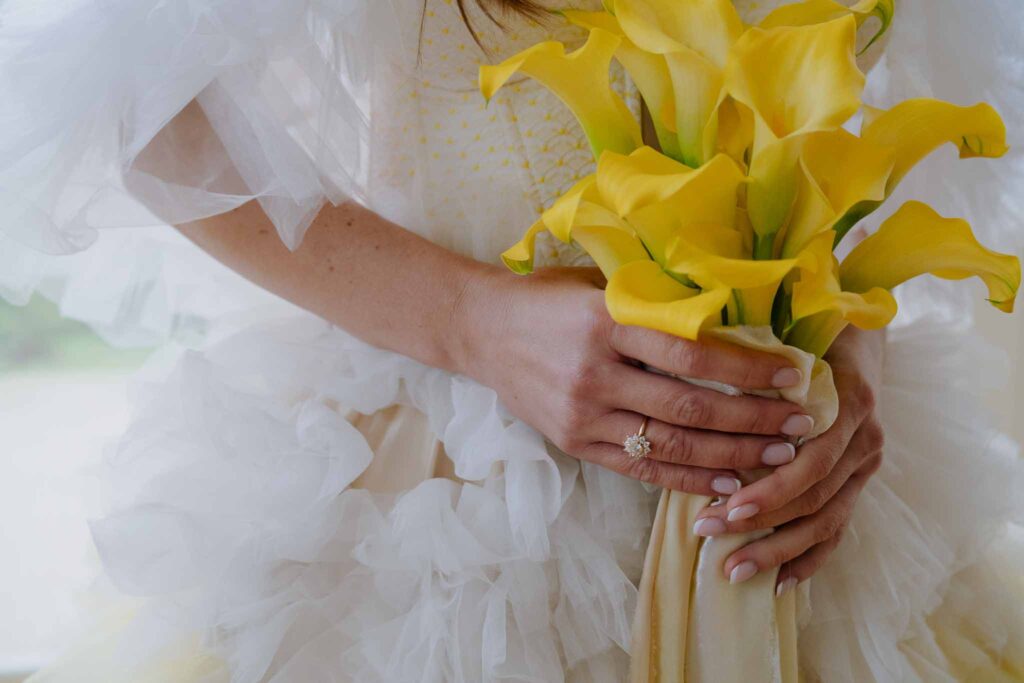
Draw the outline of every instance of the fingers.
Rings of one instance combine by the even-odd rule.
[[[796,578],[798,582],[806,579],[818,569],[837,546],[852,515],[856,499],[867,480],[867,476],[857,475],[850,478],[835,496],[818,512],[780,527],[775,533],[753,542],[734,553],[725,561],[724,573],[734,583],[747,580],[756,574],[790,563],[785,575],[780,574],[777,585],[787,590],[793,583],[785,584],[787,579]]]
[[[730,489],[734,491],[739,488],[740,483],[734,472],[720,469],[712,469],[667,463],[650,458],[630,458],[624,451],[621,445],[615,445],[607,443],[594,443],[584,448],[578,457],[611,470],[628,477],[670,489],[698,495],[717,496],[719,489]]]
[[[801,380],[801,373],[781,356],[753,350],[714,340],[691,341],[646,328],[617,325],[612,330],[610,337],[611,346],[618,353],[668,373],[684,377],[716,381],[744,389],[762,389],[783,388],[798,385]]]
[[[751,434],[801,436],[809,433],[813,426],[813,420],[797,405],[788,401],[750,396],[733,396],[624,364],[619,364],[608,376],[603,395],[597,398],[614,407],[649,416],[666,423],[691,428],[739,434]]]
[[[734,434],[678,427],[650,418],[645,435],[651,444],[651,452],[647,457],[661,462],[697,467],[736,470],[750,470],[791,461],[797,450],[790,444],[779,438]],[[595,422],[595,431],[591,438],[613,444],[621,444],[626,437],[637,432],[643,420],[641,415],[627,411],[616,411]],[[715,492],[724,494],[736,493],[737,489]]]
[[[697,535],[708,536],[749,532],[756,530],[775,528],[799,518],[811,515],[822,509],[856,472],[872,475],[881,459],[880,453],[867,451],[864,438],[856,435],[847,451],[826,478],[789,503],[775,510],[765,512],[746,519],[728,519],[729,510],[727,505],[708,508],[700,513],[693,529]],[[705,523],[701,521],[709,518],[715,521]]]
[[[799,447],[796,459],[791,463],[778,467],[766,477],[743,489],[727,502],[727,519],[732,522],[746,520],[758,515],[778,510],[796,499],[817,484],[827,478],[846,451],[856,428],[851,420],[841,419],[827,432]],[[852,454],[862,453],[861,449],[855,447]]]

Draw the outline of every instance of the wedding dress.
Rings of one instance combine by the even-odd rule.
[[[541,85],[523,79],[485,105],[475,87],[479,63],[497,61],[548,36],[576,46],[583,36],[555,18],[538,24],[508,16],[500,29],[467,2],[478,45],[451,0],[112,0],[103,3],[8,0],[0,12],[0,292],[15,302],[38,290],[115,342],[142,345],[171,340],[188,349],[142,373],[133,392],[138,405],[131,427],[107,458],[109,511],[90,526],[117,605],[64,658],[32,679],[36,683],[257,683],[456,681],[621,682],[629,676],[632,618],[659,491],[558,452],[531,428],[508,414],[488,387],[374,347],[242,281],[162,225],[215,215],[257,198],[287,245],[295,247],[322,203],[352,199],[449,249],[493,262],[550,201],[591,168],[590,152],[571,115]],[[880,410],[887,434],[886,463],[862,493],[848,532],[829,563],[785,602],[786,616],[767,600],[754,626],[724,607],[725,578],[695,585],[692,613],[702,641],[679,644],[701,662],[688,662],[687,682],[797,681],[847,682],[1024,681],[1024,544],[1009,528],[1024,523],[1024,469],[1013,443],[989,427],[981,396],[1006,368],[972,334],[970,297],[932,280],[913,286],[889,335]],[[890,47],[872,73],[866,100],[876,106],[928,93],[965,104],[984,99],[1000,107],[1014,135],[1024,130],[1021,53],[1015,43],[1024,12],[1013,0],[970,5],[949,0],[900,0]],[[987,242],[1006,251],[1024,242],[1011,232],[1021,160],[923,166],[899,192],[929,200],[945,213],[970,217]],[[214,131],[186,157],[172,118],[195,99]],[[539,250],[542,264],[584,263],[572,248],[547,242]],[[730,539],[712,539],[701,547],[702,563],[721,556]],[[614,85],[634,110],[640,103],[628,79],[617,73]],[[777,3],[738,2],[748,21]]]

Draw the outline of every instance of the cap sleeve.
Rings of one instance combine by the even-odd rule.
[[[105,3],[11,0],[0,5],[0,277],[0,291],[7,299],[24,300],[34,288],[68,267],[53,260],[85,250],[99,240],[124,242],[123,233],[143,233],[143,228],[190,221],[225,212],[253,199],[259,201],[289,248],[295,248],[323,203],[363,198],[368,129],[368,93],[374,42],[369,28],[373,5],[366,0],[194,0],[168,3],[161,0],[113,0]],[[109,247],[105,251],[125,256],[124,249]]]

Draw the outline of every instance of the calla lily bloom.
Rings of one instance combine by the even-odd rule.
[[[490,100],[496,91],[516,73],[520,71],[542,83],[559,97],[573,112],[583,128],[596,159],[606,149],[627,153],[642,145],[641,127],[624,102],[611,88],[609,70],[611,61],[621,39],[606,31],[595,29],[581,48],[569,54],[565,53],[563,44],[553,41],[540,43],[497,65],[485,65],[480,68],[480,88],[486,99]]]
[[[726,71],[726,87],[731,96],[754,111],[755,129],[746,208],[758,239],[755,255],[759,258],[771,258],[774,236],[783,228],[797,194],[799,156],[807,134],[837,129],[859,109],[865,78],[857,67],[853,52],[856,39],[856,21],[848,16],[821,25],[773,28],[769,30],[750,28],[736,44]]]
[[[674,93],[668,64],[664,55],[647,52],[639,48],[625,35],[616,17],[608,12],[593,12],[578,10],[564,10],[560,13],[573,24],[591,30],[596,28],[604,30],[620,38],[620,43],[615,52],[615,57],[634,81],[649,110],[661,151],[670,158],[682,161],[683,156],[676,133]]]
[[[978,157],[999,158],[1007,152],[1005,125],[996,111],[989,105],[982,103],[969,107],[963,107],[932,99],[925,98],[905,101],[887,111],[866,107],[861,136],[865,142],[891,148],[894,159],[894,166],[886,181],[884,197],[879,198],[864,196],[861,201],[850,207],[836,226],[837,244],[852,227],[879,207],[884,199],[891,195],[905,175],[921,160],[943,144],[951,143],[957,145],[961,159]]]
[[[912,278],[928,273],[944,279],[958,280],[977,275],[988,288],[988,301],[1003,312],[1012,312],[1016,295],[1021,279],[1021,267],[1018,257],[993,252],[978,243],[968,223],[961,219],[944,218],[923,203],[911,201],[906,203],[873,234],[860,243],[844,260],[840,269],[840,278],[844,289],[854,292],[865,292],[876,287],[891,289]]]
[[[1007,149],[1002,119],[987,105],[960,107],[935,100],[911,100],[886,111],[867,108],[859,137],[841,127],[859,108],[864,79],[855,62],[856,28],[874,15],[885,31],[893,14],[893,0],[861,0],[849,8],[831,0],[806,0],[774,10],[759,27],[742,27],[728,0],[605,0],[606,12],[563,11],[566,19],[591,31],[586,45],[567,56],[559,43],[542,43],[501,64],[481,69],[481,88],[488,98],[518,70],[553,89],[580,119],[597,159],[595,173],[580,180],[554,203],[502,259],[516,273],[532,271],[536,239],[543,230],[586,251],[609,280],[605,298],[611,315],[622,324],[642,325],[692,339],[713,324],[769,326],[786,343],[822,356],[847,324],[871,329],[884,326],[897,314],[891,288],[924,272],[951,279],[979,276],[987,286],[991,303],[1010,312],[1022,276],[1018,258],[990,251],[977,242],[965,221],[944,218],[918,202],[907,203],[838,265],[832,249],[853,225],[880,206],[914,165],[941,144],[956,143],[962,157],[1003,155]],[[640,126],[610,88],[608,73],[613,56],[630,73],[649,107],[662,152],[640,143]]]
[[[833,255],[834,234],[831,230],[820,233],[808,246],[806,252],[815,262],[815,269],[802,269],[800,278],[793,288],[791,306],[793,321],[786,336],[787,343],[822,356],[846,326],[852,324],[863,329],[878,329],[888,324],[897,314],[897,303],[890,292],[877,286],[863,293],[843,292],[839,281],[837,261]]]
[[[688,339],[697,339],[701,331],[710,325],[722,324],[721,314],[731,295],[731,290],[724,288],[706,291],[685,286],[669,275],[655,262],[647,260],[633,262],[617,270],[609,279],[606,291],[606,303],[610,314],[619,324],[643,326]]]
[[[662,55],[670,78],[674,97],[672,108],[651,109],[653,114],[662,119],[661,123],[676,133],[681,161],[696,168],[714,154],[717,135],[717,109],[724,97],[724,69],[731,47],[743,32],[743,24],[731,0],[678,0],[674,2],[659,0],[618,0],[614,6],[615,16],[625,36],[641,50],[656,55]],[[639,82],[652,80],[661,74],[638,73],[643,64],[630,72]],[[664,123],[664,116],[674,112],[674,121]]]
[[[861,0],[852,6],[847,6],[833,0],[803,0],[805,1],[779,6],[760,22],[760,28],[771,28],[779,26],[795,26],[819,24],[850,14],[854,16],[859,27],[872,16],[879,18],[880,26],[876,33],[870,38],[861,52],[865,51],[885,34],[891,24],[895,11],[895,0]]]
[[[892,175],[895,163],[895,152],[893,148],[860,138],[842,129],[811,134],[805,142],[800,159],[800,187],[795,205],[785,232],[781,253],[785,257],[790,257],[802,251],[811,239],[824,230],[830,230],[858,205],[867,202],[881,202],[886,196],[887,184]]]

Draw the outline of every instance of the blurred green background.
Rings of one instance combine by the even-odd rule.
[[[0,374],[46,371],[103,372],[126,369],[140,365],[150,351],[114,349],[82,323],[60,317],[57,305],[37,295],[25,307],[16,307],[0,299]]]

